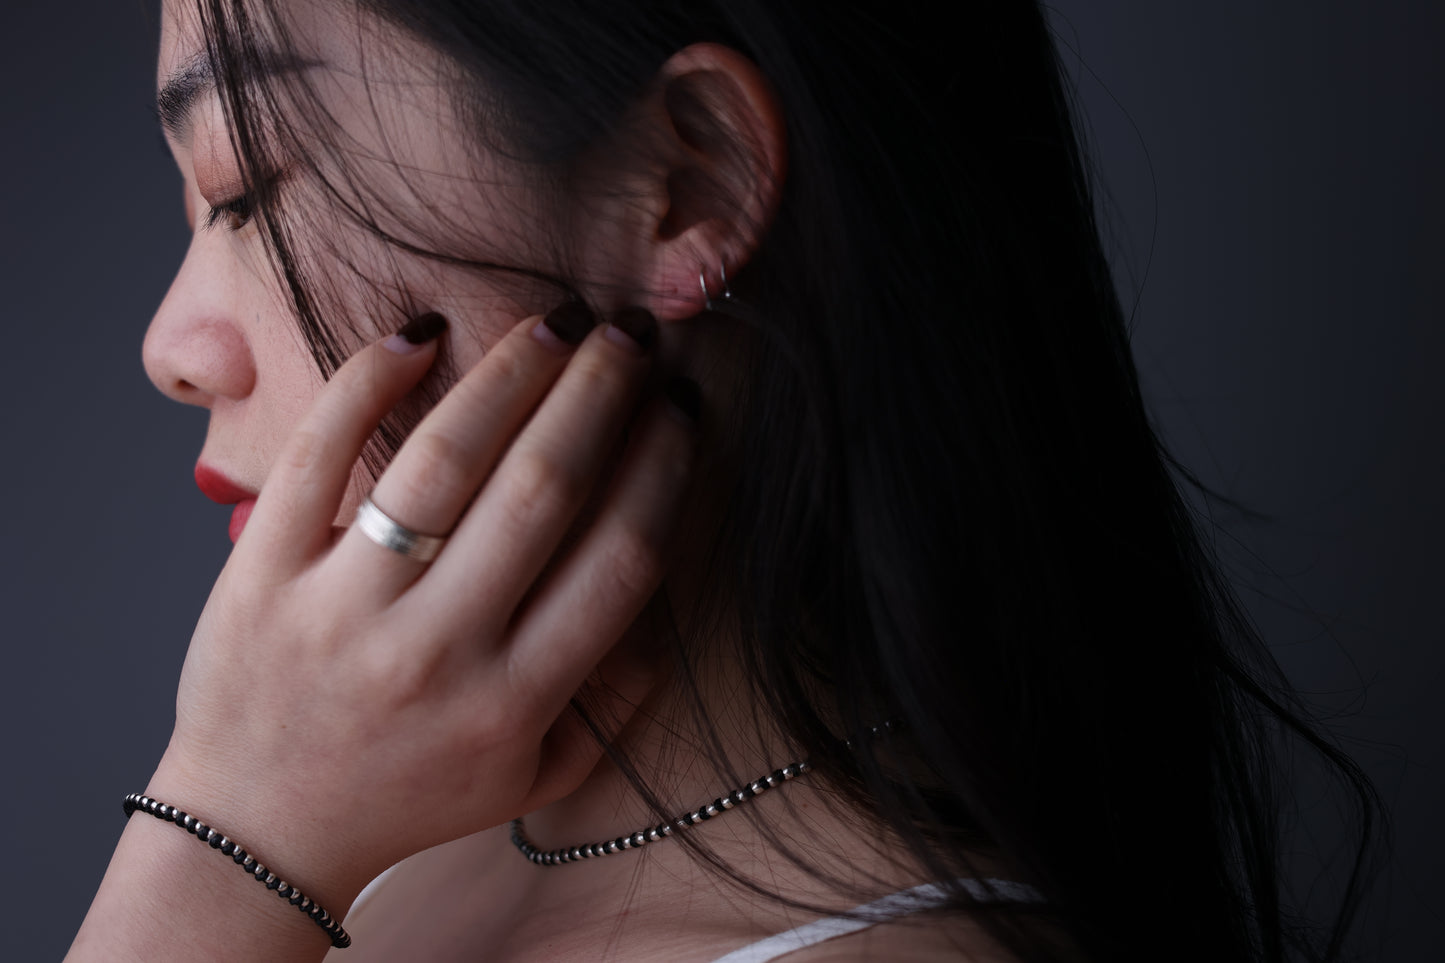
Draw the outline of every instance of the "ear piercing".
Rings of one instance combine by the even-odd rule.
[[[704,305],[707,310],[716,310],[719,301],[728,301],[733,297],[726,276],[725,262],[720,262],[720,272],[722,288],[721,294],[716,302],[708,287],[704,271],[700,268],[699,275],[699,280],[704,298]]]

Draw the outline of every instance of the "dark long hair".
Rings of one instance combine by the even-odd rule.
[[[1338,960],[1364,887],[1380,807],[1362,771],[1313,728],[1220,573],[1175,480],[1192,480],[1160,444],[1141,397],[1126,328],[1096,228],[1090,184],[1045,17],[1034,0],[985,0],[959,8],[964,26],[945,30],[923,5],[710,0],[368,1],[358,5],[432,45],[461,69],[460,103],[489,139],[552,177],[561,197],[568,163],[605,135],[670,54],[696,41],[720,42],[747,54],[773,83],[786,113],[790,168],[777,218],[755,257],[730,281],[739,300],[751,304],[749,374],[735,432],[737,480],[712,558],[710,609],[735,625],[754,700],[792,745],[859,810],[883,822],[930,877],[946,882],[975,874],[971,853],[993,853],[1045,894],[1048,916],[1087,959]],[[274,52],[254,38],[284,35],[276,9],[248,0],[198,0],[236,144],[277,264],[323,371],[340,363],[346,344],[296,251],[296,223],[261,175],[271,164],[281,100],[260,69]],[[1357,846],[1332,918],[1315,928],[1297,923],[1283,900],[1281,833],[1291,745],[1306,747],[1339,777],[1356,809]],[[536,270],[383,227],[354,184],[329,182],[312,172],[349,216],[403,251],[495,273]],[[954,899],[1026,960],[1061,958],[1025,916],[977,907],[959,890]],[[547,275],[564,292],[582,287],[564,272]],[[886,719],[882,738],[859,738]]]

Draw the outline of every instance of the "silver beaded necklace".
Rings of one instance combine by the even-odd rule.
[[[524,856],[537,865],[554,866],[638,848],[668,838],[676,831],[684,830],[721,814],[809,771],[810,765],[804,760],[781,768],[683,815],[672,821],[610,840],[547,851],[541,850],[526,836],[522,818],[516,818],[511,825],[511,841]]]

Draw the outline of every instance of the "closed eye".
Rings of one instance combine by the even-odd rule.
[[[250,195],[243,194],[229,201],[211,207],[205,218],[204,227],[209,230],[224,225],[229,231],[238,231],[251,221],[254,212]]]

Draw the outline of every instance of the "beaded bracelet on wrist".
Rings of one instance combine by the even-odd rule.
[[[229,857],[245,871],[278,896],[297,908],[317,924],[327,934],[334,948],[347,948],[352,940],[339,921],[293,885],[283,880],[237,843],[188,813],[141,794],[130,794],[125,797],[123,808],[128,819],[137,809],[162,820],[173,823],[212,848]]]

